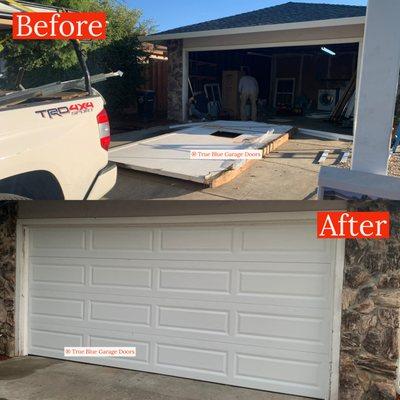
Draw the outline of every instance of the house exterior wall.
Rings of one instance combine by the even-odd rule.
[[[15,203],[2,204],[0,201],[0,355],[13,356],[15,347],[14,318],[15,291],[16,255],[16,221],[17,215]]]
[[[173,41],[168,41],[166,44],[168,48],[168,119],[174,121],[182,121],[183,110],[182,107],[183,81],[183,40],[175,40]]]
[[[350,204],[351,209],[361,211],[389,210],[392,216],[392,238],[387,240],[349,240],[346,244],[342,314],[340,369],[340,400],[391,400],[396,398],[396,374],[399,355],[400,321],[400,203],[388,203]],[[168,202],[159,205],[142,202],[131,203],[119,202],[110,206],[105,201],[100,208],[98,204],[75,202],[66,203],[48,202],[39,204],[35,202],[20,202],[18,213],[20,218],[62,218],[68,216],[72,218],[86,218],[100,217],[189,215],[266,212],[291,212],[324,209],[344,209],[348,207],[344,202],[282,202],[228,203],[219,208],[219,201],[214,205],[198,203],[188,205],[192,212],[179,202]],[[0,335],[0,354],[14,354],[14,325],[15,237],[16,210],[14,205],[0,208]]]
[[[396,381],[399,351],[400,281],[400,203],[374,203],[369,205],[352,205],[353,209],[363,211],[390,210],[392,217],[392,237],[388,240],[347,240],[346,247],[342,313],[340,383],[340,400],[387,400],[396,398]]]

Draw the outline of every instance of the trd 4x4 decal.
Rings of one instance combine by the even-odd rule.
[[[67,114],[76,115],[94,111],[94,106],[93,102],[86,102],[84,103],[78,103],[70,105],[69,107],[65,106],[48,109],[41,110],[34,113],[39,114],[44,118],[48,118],[52,119],[55,117],[62,117]]]

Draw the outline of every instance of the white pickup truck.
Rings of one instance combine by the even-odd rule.
[[[121,72],[98,75],[91,77],[86,65],[85,58],[78,42],[72,41],[75,50],[83,72],[83,78],[65,82],[57,82],[35,88],[25,89],[17,83],[15,90],[0,93],[0,200],[11,197],[40,200],[57,199],[69,200],[100,199],[115,186],[117,174],[116,166],[108,161],[108,151],[110,140],[110,128],[103,98],[91,85],[109,78],[121,76]],[[0,2],[0,21],[6,20],[7,16],[11,18],[13,10]]]
[[[83,91],[68,100],[55,98],[64,94],[68,97],[69,91],[56,96],[48,95],[30,98],[26,90],[0,97],[0,199],[5,193],[32,199],[63,199],[68,200],[99,199],[112,189],[116,181],[117,167],[108,161],[108,150],[110,142],[110,126],[102,97],[98,93],[89,94]],[[27,101],[17,104],[18,95],[28,97]],[[33,97],[35,91],[39,94],[41,88],[29,89]]]

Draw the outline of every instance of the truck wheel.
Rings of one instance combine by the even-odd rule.
[[[39,200],[63,200],[64,198],[63,192],[58,181],[54,175],[46,171],[32,171],[8,177],[0,180],[0,194],[19,196],[18,200],[26,199]]]

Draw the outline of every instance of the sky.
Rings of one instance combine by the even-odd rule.
[[[208,20],[227,16],[258,9],[277,5],[288,2],[290,0],[119,0],[126,3],[132,8],[138,8],[142,10],[144,18],[154,21],[157,31],[161,31]],[[311,3],[324,3],[337,4],[360,5],[366,5],[367,0],[293,0]]]

